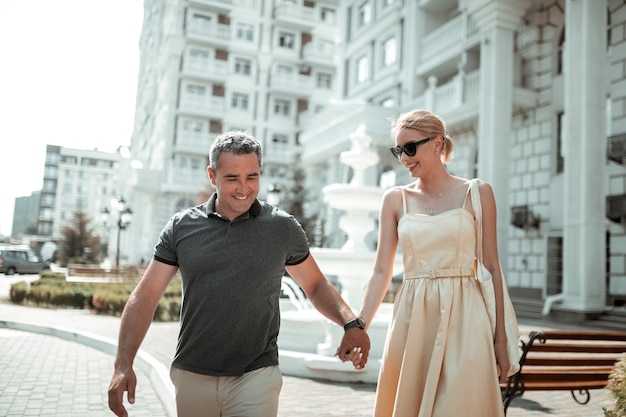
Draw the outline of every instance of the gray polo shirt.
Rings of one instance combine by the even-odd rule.
[[[286,265],[297,265],[309,257],[309,245],[303,229],[293,216],[266,203],[255,201],[250,210],[232,221],[215,212],[215,193],[206,203],[175,214],[164,227],[154,251],[154,259],[167,264],[178,266],[182,276],[183,296],[178,344],[173,366],[187,371],[214,376],[238,376],[249,371],[278,364],[277,338],[280,325],[279,301],[281,284]]]

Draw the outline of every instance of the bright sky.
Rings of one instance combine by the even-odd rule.
[[[132,132],[139,62],[139,41],[143,19],[143,0],[110,0],[105,2],[93,0],[0,0],[0,174],[0,234],[8,235],[11,231],[15,197],[27,196],[42,188],[46,146],[50,144],[79,149],[95,149],[113,152],[121,145],[129,145]]]

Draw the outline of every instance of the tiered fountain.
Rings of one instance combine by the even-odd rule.
[[[332,184],[324,188],[325,200],[330,207],[347,212],[339,221],[340,228],[347,234],[347,240],[341,249],[313,248],[311,252],[325,275],[335,275],[342,287],[342,295],[353,310],[358,311],[362,300],[364,289],[373,267],[375,254],[365,245],[365,236],[374,230],[375,224],[370,214],[379,210],[383,188],[364,185],[364,171],[379,162],[378,154],[371,148],[372,138],[366,134],[363,124],[351,135],[352,148],[340,154],[340,161],[353,169],[353,176],[350,184]],[[343,329],[327,319],[314,309],[304,297],[298,287],[289,278],[285,278],[283,287],[290,300],[281,305],[281,328],[279,337],[280,361],[281,371],[288,375],[326,379],[336,381],[365,382],[375,383],[377,379],[384,342],[392,306],[386,303],[382,304],[368,331],[371,341],[371,349],[367,367],[356,371],[350,363],[342,363],[334,354],[343,334]],[[398,257],[397,268],[402,268]]]

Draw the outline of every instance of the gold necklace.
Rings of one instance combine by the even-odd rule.
[[[428,215],[433,216],[437,214],[435,211],[433,207],[429,207],[427,213]],[[440,198],[442,196],[443,192],[444,191],[437,193],[437,198]]]

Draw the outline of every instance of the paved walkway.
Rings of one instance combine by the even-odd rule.
[[[52,310],[18,306],[0,300],[0,416],[111,416],[107,403],[106,392],[112,372],[113,356],[119,325],[119,318],[100,316],[81,310]],[[371,384],[344,384],[285,376],[279,407],[279,417],[325,417],[329,416],[358,417],[370,416],[373,405],[375,386]],[[177,329],[176,323],[153,323],[142,346],[141,355],[136,364],[139,383],[136,404],[130,407],[130,416],[172,416],[171,384],[167,378],[167,370],[175,348]],[[611,404],[607,390],[593,390],[589,405],[579,405],[573,401],[569,392],[527,392],[522,399],[516,399],[509,408],[508,417],[529,416],[565,416],[570,417],[603,416],[602,408]],[[540,323],[521,323],[522,332],[527,333],[530,329],[547,328]]]

